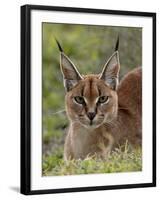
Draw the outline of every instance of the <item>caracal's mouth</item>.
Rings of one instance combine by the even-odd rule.
[[[81,120],[79,121],[81,125],[82,125],[86,128],[90,129],[94,129],[100,127],[104,122],[104,120],[97,121],[93,120],[89,120],[85,121],[87,120],[83,121],[85,120]]]

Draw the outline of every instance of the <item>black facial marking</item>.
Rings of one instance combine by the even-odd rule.
[[[101,95],[101,91],[98,87],[98,91],[100,97]]]
[[[84,94],[84,85],[81,90],[81,95],[83,98]]]

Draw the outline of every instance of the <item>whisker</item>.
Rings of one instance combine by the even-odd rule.
[[[63,113],[66,114],[66,110],[64,109],[62,110],[61,110],[54,112],[49,112],[48,115],[54,115]]]
[[[72,120],[72,125],[73,125],[78,122],[80,122],[78,120],[74,120],[73,122]]]
[[[111,120],[106,122],[103,124],[107,127],[114,126],[116,126],[116,123],[114,123],[114,120]]]

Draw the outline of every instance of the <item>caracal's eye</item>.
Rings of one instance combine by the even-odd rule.
[[[75,97],[74,98],[74,99],[77,103],[82,104],[86,103],[85,102],[84,98],[81,96],[77,96]]]
[[[98,100],[98,103],[102,103],[100,104],[108,102],[109,98],[108,96],[100,96]]]

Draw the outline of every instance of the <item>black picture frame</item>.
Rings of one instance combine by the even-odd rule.
[[[20,183],[21,187],[21,193],[26,195],[41,194],[57,193],[74,192],[86,191],[101,190],[122,189],[133,188],[148,187],[152,187],[156,186],[156,13],[142,12],[131,11],[109,10],[96,9],[84,8],[60,7],[39,5],[25,5],[21,7],[21,179]],[[150,183],[127,184],[123,185],[112,185],[88,187],[68,188],[36,190],[31,190],[31,116],[31,69],[31,10],[59,11],[70,12],[75,12],[84,13],[117,15],[130,16],[134,16],[151,17],[153,22],[152,33],[153,37],[152,39],[153,57],[153,61],[152,65],[153,69],[153,108],[153,114],[152,112],[153,120],[153,131],[152,135],[153,137],[153,141],[152,158],[153,156],[152,165],[152,182]]]

